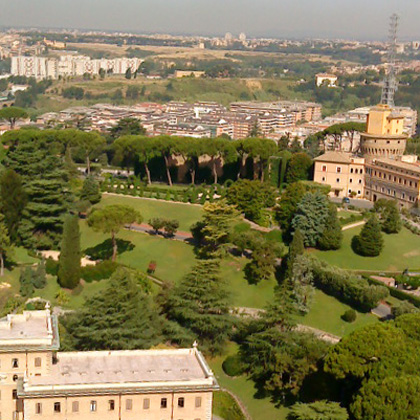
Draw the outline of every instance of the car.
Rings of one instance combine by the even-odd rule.
[[[344,204],[350,204],[350,199],[348,197],[344,197],[342,201]]]

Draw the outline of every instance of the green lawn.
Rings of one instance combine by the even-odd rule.
[[[302,324],[322,330],[341,337],[348,334],[356,329],[379,321],[376,316],[369,313],[363,313],[357,312],[357,316],[356,321],[352,323],[348,323],[342,320],[341,317],[347,309],[351,309],[351,307],[342,303],[333,297],[327,295],[320,290],[316,290],[313,303],[311,307],[310,311],[307,315],[298,317],[297,321]]]
[[[416,269],[420,268],[420,236],[415,235],[404,227],[400,233],[391,235],[383,234],[385,244],[382,253],[377,257],[363,257],[355,254],[351,248],[351,243],[352,237],[360,232],[361,227],[357,227],[343,232],[344,237],[341,249],[334,251],[311,251],[319,258],[333,265],[348,269],[359,270],[390,271],[400,271],[406,268]]]
[[[142,214],[144,222],[147,222],[150,218],[159,217],[174,219],[176,219],[180,222],[179,230],[189,232],[191,225],[198,221],[202,215],[202,209],[200,206],[188,204],[159,201],[141,198],[134,198],[121,195],[117,196],[109,195],[104,194],[103,198],[98,205],[99,207],[112,204],[119,204],[130,205]]]
[[[229,355],[237,353],[237,346],[233,343],[231,343],[224,355],[215,357],[209,360],[209,364],[216,376],[221,387],[228,389],[238,397],[246,407],[253,419],[254,420],[285,420],[288,412],[287,408],[282,407],[278,408],[274,405],[269,397],[261,398],[260,396],[256,396],[256,390],[253,382],[245,376],[243,376],[232,378],[223,373],[222,364],[225,358]]]

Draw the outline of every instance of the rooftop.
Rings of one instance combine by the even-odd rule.
[[[415,172],[420,172],[420,164],[416,162],[416,163],[405,162],[401,160],[392,159],[388,158],[383,158],[382,157],[375,159],[375,163],[380,163],[396,167],[401,168]]]
[[[317,157],[313,160],[323,162],[340,163],[344,163],[349,164],[353,161],[351,161],[351,156],[349,153],[343,152],[333,151],[329,151],[320,156]]]
[[[181,386],[186,387],[196,386],[211,388],[217,388],[217,383],[212,372],[207,365],[202,355],[195,347],[190,349],[107,351],[57,353],[58,362],[52,365],[50,373],[44,376],[32,376],[26,379],[20,392],[26,393],[37,392],[49,392],[64,391],[68,392],[85,390],[86,391],[95,392],[101,389],[119,389],[123,388],[138,389]]]
[[[0,320],[0,351],[6,351],[10,349],[17,350],[17,349],[52,348],[50,349],[58,348],[58,336],[57,321],[55,317],[51,315],[49,309],[38,311],[24,311],[23,314],[10,314]]]

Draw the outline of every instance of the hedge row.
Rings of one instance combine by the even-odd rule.
[[[408,301],[414,305],[418,308],[420,308],[420,298],[414,295],[410,294],[407,293],[394,287],[390,287],[385,285],[379,281],[373,279],[369,277],[366,277],[367,281],[371,284],[376,285],[380,285],[383,287],[387,287],[389,291],[390,295],[400,300],[404,300]]]
[[[380,301],[386,299],[389,295],[388,289],[382,285],[373,285],[361,278],[351,277],[347,271],[331,266],[314,258],[312,267],[314,278],[314,285],[327,294],[333,296],[342,302],[347,304],[361,311],[367,312],[376,307]]]
[[[408,221],[403,219],[402,221],[404,226],[414,234],[419,235],[420,235],[420,228],[419,228]]]
[[[85,281],[89,283],[93,281],[98,281],[102,280],[107,279],[111,276],[118,266],[118,264],[109,260],[104,261],[100,262],[95,265],[82,267],[81,270],[81,276]],[[59,262],[51,259],[47,259],[46,264],[46,273],[57,277]]]

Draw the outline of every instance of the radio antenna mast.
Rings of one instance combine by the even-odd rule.
[[[382,105],[383,104],[389,105],[390,107],[394,107],[394,99],[395,93],[398,88],[396,63],[397,45],[397,35],[399,18],[397,14],[393,14],[390,19],[389,36],[388,40],[387,53],[387,72],[383,82],[381,101]]]

